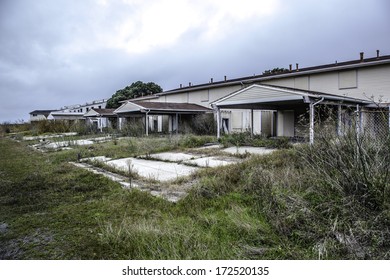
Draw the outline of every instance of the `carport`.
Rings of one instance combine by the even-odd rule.
[[[371,102],[365,100],[312,91],[295,89],[291,88],[267,85],[258,85],[256,84],[232,93],[231,94],[213,102],[212,105],[217,115],[217,137],[220,138],[221,124],[221,109],[247,109],[251,110],[251,134],[253,134],[253,110],[273,110],[276,114],[276,120],[273,120],[277,131],[276,136],[285,136],[294,137],[294,117],[297,112],[305,112],[309,111],[309,134],[310,144],[314,143],[315,107],[320,104],[325,104],[333,106],[337,106],[338,114],[337,127],[338,125],[338,133],[341,133],[341,117],[342,107],[354,107],[361,126],[361,107],[365,105],[371,104]]]
[[[169,117],[169,131],[178,133],[179,123],[179,117],[182,115],[195,115],[207,113],[213,113],[212,109],[206,107],[191,103],[179,103],[159,102],[137,101],[128,101],[113,112],[118,115],[119,129],[122,129],[123,119],[127,117],[140,117],[144,118],[145,130],[145,134],[148,135],[149,133],[149,119],[148,117],[153,115],[164,116],[164,115]]]

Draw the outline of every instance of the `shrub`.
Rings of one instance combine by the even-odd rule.
[[[193,128],[194,133],[200,135],[215,135],[216,133],[216,122],[213,114],[204,114],[200,115],[195,115],[192,120]]]

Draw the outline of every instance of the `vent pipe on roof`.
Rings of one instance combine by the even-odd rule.
[[[225,74],[224,79],[225,83],[227,80],[227,76]]]
[[[211,78],[210,83],[213,83],[213,78]]]
[[[180,84],[180,88],[182,88],[182,84]]]
[[[289,70],[291,73],[292,69],[292,64],[289,64]]]
[[[364,59],[364,52],[360,52],[360,61],[363,61]]]
[[[299,71],[299,65],[300,64],[296,63],[296,71]]]
[[[377,56],[378,59],[380,55],[380,50],[376,50]]]
[[[192,84],[190,83],[192,82],[189,82],[189,86],[190,88]]]

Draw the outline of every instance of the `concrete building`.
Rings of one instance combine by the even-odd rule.
[[[55,110],[35,110],[29,113],[30,117],[30,122],[38,121],[47,120],[50,114],[51,113],[57,111]]]
[[[103,132],[103,129],[108,128],[116,128],[117,119],[117,115],[115,114],[114,113],[114,109],[108,109],[92,108],[87,112],[83,115],[86,120],[86,123],[91,126],[97,131]]]
[[[63,107],[59,110],[51,112],[47,119],[50,120],[58,120],[81,121],[85,121],[85,119],[84,115],[92,109],[105,109],[107,101],[107,99],[103,99],[85,103],[86,104],[80,104],[65,106]]]
[[[348,108],[352,107],[361,110],[362,114],[379,105],[385,110],[389,111],[390,93],[390,56],[381,56],[377,50],[376,56],[369,58],[364,58],[364,53],[360,53],[360,57],[356,60],[340,62],[312,67],[300,68],[297,63],[294,68],[290,65],[288,69],[280,72],[228,80],[226,75],[222,81],[215,81],[211,79],[208,83],[197,85],[190,84],[187,86],[167,91],[144,98],[142,102],[197,104],[209,108],[213,107],[216,115],[219,107],[218,114],[219,130],[226,133],[235,132],[250,131],[257,134],[261,133],[268,136],[282,136],[293,137],[298,136],[296,128],[297,124],[296,120],[299,115],[312,112],[314,116],[314,107],[320,104],[332,104],[336,107],[348,102]],[[267,86],[270,94],[275,96],[273,101],[279,101],[279,106],[264,106],[254,102],[255,98],[264,99],[264,86],[259,92],[257,87],[242,93],[242,91],[253,85]],[[291,99],[294,91],[302,97],[306,96],[306,106],[300,106],[282,99],[278,100],[278,95],[283,96],[281,92],[282,88],[289,93]],[[340,114],[345,113],[347,106],[337,107]],[[243,106],[252,102],[259,106]],[[290,106],[280,106],[287,102]],[[226,103],[229,96],[229,107]],[[236,100],[239,96],[243,100]],[[236,104],[232,104],[235,99]],[[233,97],[236,93],[240,93]]]

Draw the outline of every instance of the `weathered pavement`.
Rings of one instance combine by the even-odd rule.
[[[184,153],[178,152],[169,152],[153,154],[140,158],[133,158],[112,159],[102,156],[82,159],[82,162],[72,164],[76,166],[106,177],[121,184],[124,188],[135,188],[149,192],[153,195],[160,196],[170,201],[175,202],[187,195],[185,188],[179,189],[160,188],[158,183],[152,187],[148,184],[142,183],[142,180],[134,181],[130,187],[129,178],[86,163],[96,161],[101,162],[115,169],[127,172],[131,171],[136,173],[141,177],[149,182],[159,182],[161,183],[173,181],[181,177],[189,176],[201,168],[215,167],[228,165],[237,163],[243,160],[231,155],[254,154],[262,155],[272,153],[274,150],[262,148],[248,147],[233,147],[220,150],[227,155],[212,156],[188,152]]]

